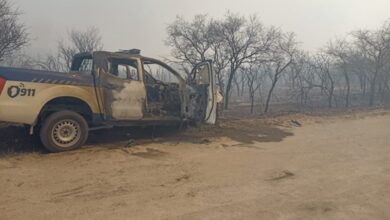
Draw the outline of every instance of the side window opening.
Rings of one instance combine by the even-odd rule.
[[[93,60],[91,59],[83,59],[83,61],[82,61],[80,66],[79,71],[84,72],[92,72],[93,62]]]
[[[207,65],[205,65],[201,67],[198,71],[195,78],[199,85],[200,84],[210,84],[209,73],[209,66]]]
[[[194,68],[189,77],[187,80],[190,83],[194,83],[198,85],[206,85],[210,84],[210,79],[209,72],[210,70],[208,65],[201,65]]]
[[[127,60],[115,59],[111,59],[109,63],[109,72],[119,78],[124,79],[138,81],[140,80],[138,70],[137,60]]]
[[[74,71],[84,73],[92,73],[93,67],[93,59],[91,55],[87,55],[89,56],[85,56],[75,57],[72,63],[71,70],[72,71]]]

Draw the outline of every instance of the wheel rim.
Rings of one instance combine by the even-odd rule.
[[[58,122],[53,126],[52,133],[52,139],[56,145],[63,148],[67,148],[72,147],[80,140],[81,136],[81,129],[79,123],[73,120],[67,119],[66,120],[62,120]]]

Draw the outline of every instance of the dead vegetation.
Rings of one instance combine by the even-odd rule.
[[[238,143],[231,145],[223,145],[223,147],[248,146],[257,142],[279,142],[294,134],[289,129],[303,126],[307,123],[313,123],[313,121],[307,121],[307,117],[330,118],[347,118],[354,119],[362,117],[367,114],[380,116],[389,114],[388,108],[362,108],[322,110],[309,110],[303,113],[289,112],[275,112],[271,114],[254,116],[243,113],[247,107],[237,106],[230,111],[224,113],[216,126],[211,126],[205,125],[198,127],[156,126],[121,128],[116,128],[107,130],[93,131],[87,143],[86,148],[100,147],[107,148],[119,148],[128,149],[139,145],[153,143],[168,143],[175,144],[188,143],[205,145],[212,144],[213,140],[226,137]],[[22,126],[4,123],[0,123],[0,155],[4,156],[23,153],[48,153],[41,145],[38,137],[28,135],[28,129]],[[145,155],[160,154],[152,149],[147,149]],[[142,156],[144,152],[138,152],[138,153]]]
[[[0,159],[0,195],[1,219],[35,218],[44,219],[54,215],[59,218],[109,218],[120,219],[124,216],[131,216],[135,219],[201,219],[213,216],[217,219],[310,219],[353,219],[357,216],[369,219],[386,219],[390,216],[387,210],[388,195],[389,165],[389,135],[390,113],[388,109],[375,109],[321,114],[285,114],[274,116],[239,119],[226,115],[217,127],[206,127],[189,128],[183,131],[165,128],[119,129],[96,132],[85,148],[75,151],[55,154],[37,153],[21,153],[34,151],[29,146],[21,144],[22,150],[12,150],[17,153],[3,155]],[[14,144],[14,142],[4,142],[7,129],[23,133],[23,127],[8,127],[1,124],[2,143]],[[29,140],[21,140],[17,143],[27,143]]]

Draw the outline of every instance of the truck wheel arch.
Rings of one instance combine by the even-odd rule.
[[[93,119],[93,112],[91,106],[85,101],[77,97],[69,96],[63,96],[61,97],[57,97],[47,101],[42,107],[36,121],[38,123],[43,119],[55,112],[63,110],[68,110],[76,112],[83,116],[87,121],[87,122],[91,122]]]

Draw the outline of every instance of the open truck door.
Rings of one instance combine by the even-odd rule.
[[[212,61],[203,61],[205,62],[198,63],[193,69],[190,75],[189,80],[190,84],[195,87],[200,94],[200,99],[198,103],[201,109],[198,109],[203,113],[202,117],[198,119],[208,124],[215,124],[217,119],[217,101],[218,91],[216,86],[215,79],[212,66]]]

